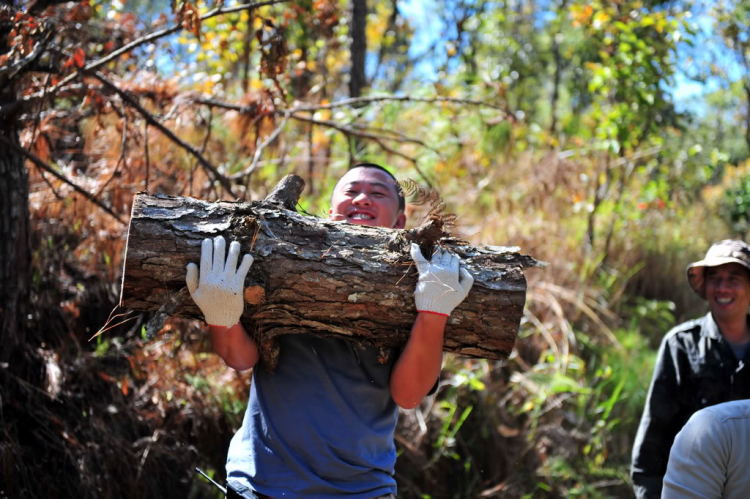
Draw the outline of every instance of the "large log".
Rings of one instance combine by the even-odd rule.
[[[278,354],[273,338],[280,334],[307,332],[340,337],[382,347],[385,356],[390,348],[404,345],[416,315],[412,294],[418,277],[409,252],[411,241],[417,242],[428,256],[436,243],[456,253],[476,280],[468,298],[452,313],[445,331],[444,350],[468,356],[496,359],[506,358],[513,348],[525,301],[526,282],[521,268],[539,265],[533,258],[516,253],[517,248],[476,247],[447,235],[438,216],[417,229],[401,230],[360,226],[302,215],[287,208],[294,208],[303,184],[298,177],[288,176],[264,202],[208,202],[196,199],[139,193],[134,200],[128,238],[120,306],[152,312],[169,305],[168,314],[191,318],[203,318],[185,290],[186,264],[199,261],[202,239],[218,235],[241,242],[242,253],[251,252],[256,258],[246,280],[243,326],[254,334],[261,346],[262,360],[272,369]]]

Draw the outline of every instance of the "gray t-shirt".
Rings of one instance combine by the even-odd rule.
[[[378,347],[362,348],[337,338],[321,338],[308,334],[289,334],[280,336],[280,357],[275,371],[269,375],[261,365],[254,371],[249,402],[242,427],[233,438],[228,452],[227,475],[274,499],[294,498],[325,499],[345,497],[349,499],[368,499],[396,492],[394,473],[396,450],[393,438],[399,409],[391,397],[389,382],[395,355],[391,353],[386,360]]]
[[[697,411],[678,434],[671,449],[666,474],[663,482],[662,499],[750,499],[750,473],[747,468],[750,461],[750,399],[719,404]]]
[[[735,343],[727,341],[735,355],[738,360],[744,360],[745,356],[747,352],[750,347],[750,341],[742,343]]]

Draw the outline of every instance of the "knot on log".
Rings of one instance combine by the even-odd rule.
[[[261,203],[265,205],[274,205],[281,206],[288,210],[296,211],[296,206],[305,187],[305,183],[303,179],[296,175],[291,174],[284,177],[271,192]]]

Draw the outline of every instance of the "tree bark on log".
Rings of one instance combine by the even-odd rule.
[[[134,310],[155,311],[190,318],[203,318],[185,288],[186,265],[191,262],[199,263],[202,239],[219,235],[241,243],[242,253],[250,252],[256,259],[245,281],[245,308],[241,323],[257,338],[266,367],[273,368],[279,354],[273,338],[281,334],[309,332],[387,348],[404,346],[416,315],[413,298],[417,274],[409,253],[411,241],[418,243],[425,255],[430,255],[436,243],[456,253],[476,281],[467,298],[450,316],[444,338],[444,350],[464,355],[492,359],[506,358],[513,348],[525,302],[526,281],[521,269],[540,265],[533,258],[515,253],[516,248],[476,247],[446,235],[438,216],[416,229],[402,230],[362,226],[302,215],[287,208],[294,206],[301,190],[299,177],[288,175],[263,203],[220,202],[212,203],[195,199],[139,193],[134,200],[127,247],[120,305]]]

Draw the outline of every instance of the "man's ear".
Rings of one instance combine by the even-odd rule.
[[[402,229],[405,227],[406,221],[406,216],[404,212],[403,211],[398,214],[398,215],[397,219],[393,227],[393,228],[398,229]]]

